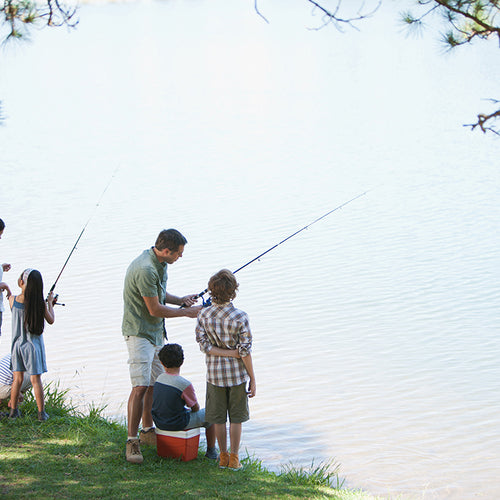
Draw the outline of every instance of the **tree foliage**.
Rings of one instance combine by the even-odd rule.
[[[500,0],[413,0],[413,9],[402,13],[402,20],[412,29],[422,29],[426,27],[431,18],[437,17],[441,25],[440,36],[446,48],[450,50],[477,40],[484,41],[496,41],[500,45]],[[341,31],[344,26],[357,28],[358,22],[373,15],[380,5],[381,1],[371,10],[367,10],[365,2],[360,3],[357,13],[345,16],[347,7],[352,8],[353,0],[304,0],[313,6],[313,12],[320,12],[322,20],[320,28],[328,24],[332,24]],[[500,136],[500,132],[494,125],[500,121],[499,101],[495,99],[488,99],[494,108],[491,112],[478,114],[476,122],[465,125],[473,130],[477,128],[484,132],[491,132]]]
[[[500,0],[491,0],[487,1],[477,0],[418,0],[414,9],[403,14],[403,19],[410,27],[419,28],[424,27],[426,20],[432,16],[439,16],[443,29],[439,32],[445,47],[450,50],[475,41],[496,41],[500,48]],[[490,132],[500,135],[500,131],[495,126],[500,119],[500,101],[493,99],[488,99],[493,109],[487,113],[478,113],[476,122],[465,125],[473,130],[479,128],[483,133]]]
[[[496,18],[500,13],[500,2],[496,0],[485,1],[471,0],[417,0],[418,12],[407,11],[404,15],[404,21],[410,25],[422,25],[427,17],[437,13],[442,19],[445,28],[441,33],[443,41],[450,49],[470,42],[474,39],[488,40],[495,37],[500,44],[500,26]]]
[[[2,0],[2,4],[0,4],[0,13],[2,20],[0,26],[0,33],[4,42],[13,39],[29,38],[29,28],[38,25],[56,26],[55,27],[66,25],[70,27],[75,27],[78,23],[76,16],[76,7],[72,7],[60,3],[59,0],[45,0],[41,3],[31,0]]]

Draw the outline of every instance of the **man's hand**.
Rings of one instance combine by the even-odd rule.
[[[196,294],[190,294],[192,295],[187,295],[183,297],[182,296],[181,302],[183,306],[188,307],[192,306],[196,303],[198,299],[198,295]]]
[[[3,263],[2,266],[4,272],[6,272],[10,270],[11,269],[11,265],[7,263]]]

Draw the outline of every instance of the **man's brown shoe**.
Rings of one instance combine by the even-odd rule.
[[[139,439],[129,439],[126,443],[126,460],[131,463],[135,463],[139,464],[143,462],[143,456],[140,450]]]
[[[144,444],[148,445],[155,446],[157,445],[157,441],[155,429],[154,427],[147,431],[141,430],[139,434],[140,445]]]

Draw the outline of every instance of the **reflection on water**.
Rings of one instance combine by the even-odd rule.
[[[500,466],[499,401],[499,262],[496,231],[499,212],[498,142],[460,128],[479,105],[478,96],[492,95],[497,80],[489,53],[472,48],[443,59],[430,40],[408,40],[392,28],[390,6],[358,33],[307,30],[299,1],[285,14],[268,6],[269,26],[249,8],[213,2],[83,6],[78,31],[40,31],[34,44],[3,54],[5,71],[0,75],[0,91],[7,121],[0,131],[1,215],[8,225],[0,244],[0,259],[13,265],[4,278],[15,288],[16,277],[27,265],[39,268],[50,287],[115,169],[119,169],[56,287],[67,307],[57,309],[57,322],[45,332],[49,371],[44,380],[59,379],[80,405],[107,405],[108,415],[123,417],[130,388],[125,348],[120,334],[123,276],[130,261],[151,244],[162,227],[178,227],[189,239],[184,256],[169,269],[169,289],[177,294],[203,291],[211,274],[223,267],[235,269],[327,211],[369,188],[368,194],[326,218],[241,271],[237,305],[249,313],[255,339],[254,359],[259,393],[251,403],[252,420],[244,427],[243,447],[273,469],[289,461],[304,466],[335,458],[349,487],[363,488],[377,494],[429,498],[497,497],[500,493],[496,472]],[[183,344],[187,358],[182,373],[192,380],[202,401],[204,397],[204,360],[194,340],[194,320],[180,319],[167,322],[170,340]],[[8,350],[10,314],[6,314],[0,354]]]

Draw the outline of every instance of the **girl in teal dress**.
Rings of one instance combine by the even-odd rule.
[[[32,269],[26,269],[19,278],[18,284],[22,291],[20,295],[8,297],[12,313],[12,339],[11,362],[13,374],[13,382],[11,390],[10,409],[9,418],[16,418],[21,416],[18,406],[18,398],[25,371],[30,375],[31,381],[38,410],[38,420],[43,421],[49,417],[45,411],[45,405],[41,374],[47,371],[45,355],[45,349],[42,335],[46,321],[50,324],[54,324],[55,318],[53,307],[56,301],[51,291],[45,302],[43,292],[43,280],[39,271]]]

